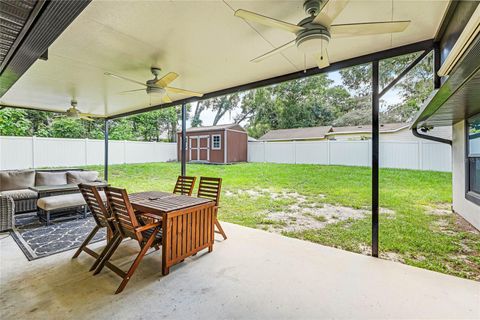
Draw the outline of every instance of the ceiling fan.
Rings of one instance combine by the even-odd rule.
[[[348,4],[349,0],[305,0],[303,6],[305,11],[308,16],[296,24],[293,24],[242,9],[236,10],[234,15],[246,20],[293,33],[297,38],[287,43],[251,60],[253,62],[258,62],[281,52],[290,47],[295,46],[304,54],[313,55],[319,68],[324,68],[329,66],[329,61],[327,48],[331,38],[344,37],[351,37],[369,35],[397,33],[405,30],[411,21],[407,20],[397,21],[389,21],[337,24],[331,24],[335,19]]]
[[[167,86],[172,82],[179,76],[177,73],[171,72],[167,73],[166,75],[159,79],[158,80],[158,75],[161,71],[161,68],[152,67],[150,72],[154,75],[154,79],[148,80],[144,83],[121,76],[106,72],[105,75],[110,76],[117,78],[135,83],[139,85],[145,86],[146,88],[130,90],[121,92],[122,94],[127,93],[141,91],[146,90],[146,94],[158,94],[162,96],[162,101],[166,103],[172,102],[172,100],[169,96],[168,93],[180,94],[190,96],[195,96],[199,97],[203,96],[203,93],[196,92],[178,88]]]
[[[71,101],[71,107],[67,109],[64,113],[67,117],[78,119],[86,120],[88,121],[92,121],[95,120],[91,118],[93,115],[87,113],[83,113],[78,110],[77,107],[77,101],[73,99]]]

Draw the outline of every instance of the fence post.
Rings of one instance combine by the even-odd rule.
[[[88,164],[88,138],[85,138],[85,154],[84,161],[86,167]]]
[[[297,156],[297,149],[296,140],[293,140],[294,152],[294,164],[297,164],[297,160],[296,162]]]
[[[123,164],[126,164],[127,162],[127,141],[125,140],[123,140]]]
[[[266,161],[266,145],[267,141],[264,141],[263,144],[263,152],[264,150],[263,155],[264,158],[263,159],[264,164]]]
[[[418,170],[423,170],[423,145],[421,140],[419,141],[418,142]]]
[[[0,136],[0,156],[2,155],[2,150],[3,138],[4,137]],[[0,159],[0,171],[2,168],[2,161],[1,156]]]
[[[36,136],[33,135],[32,138],[32,169],[35,169],[35,151],[36,147],[35,149],[36,141]]]
[[[330,165],[331,163],[331,155],[330,157],[331,152],[330,147],[331,149],[331,143],[330,139],[327,139],[327,165]]]

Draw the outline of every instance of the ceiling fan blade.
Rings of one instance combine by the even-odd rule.
[[[323,52],[324,53],[321,53],[315,54],[315,59],[318,67],[321,69],[329,66],[330,64],[327,50],[325,48]]]
[[[79,118],[82,120],[93,121],[95,120],[87,116],[83,115],[79,115]]]
[[[378,22],[362,23],[356,23],[348,24],[332,25],[330,31],[333,37],[343,37],[362,36],[366,35],[387,34],[401,32],[407,28],[411,21],[405,21]]]
[[[272,18],[255,13],[247,10],[240,9],[236,10],[234,15],[243,19],[261,24],[266,26],[285,30],[286,31],[294,33],[297,33],[305,29],[300,26]]]
[[[162,95],[162,102],[165,103],[171,103],[172,101],[172,100],[167,94],[163,94],[165,95]]]
[[[141,88],[143,89],[138,89],[130,90],[119,92],[119,94],[124,94],[134,92],[144,91],[147,89],[145,89]]]
[[[144,86],[148,86],[146,84],[138,81],[134,80],[118,75],[107,72],[103,73],[108,76],[109,76],[124,80],[134,83]]]
[[[165,89],[167,92],[179,94],[190,96],[194,96],[201,97],[203,96],[203,93],[196,92],[188,90],[171,87],[165,87]]]
[[[263,60],[278,53],[279,53],[284,50],[295,45],[295,40],[293,40],[289,42],[266,53],[251,60],[251,62],[258,62]]]
[[[157,81],[155,84],[156,86],[164,88],[165,87],[172,82],[179,76],[178,74],[173,72],[169,72],[168,74],[158,80]]]
[[[328,27],[343,10],[347,4],[348,4],[349,0],[328,0],[323,6],[320,11],[312,22],[316,24],[320,24]]]

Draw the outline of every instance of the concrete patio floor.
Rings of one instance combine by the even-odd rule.
[[[72,251],[29,262],[10,236],[0,239],[0,309],[0,319],[205,319],[285,319],[338,318],[480,318],[480,283],[319,245],[266,232],[223,223],[229,237],[228,241],[217,241],[212,254],[200,254],[173,268],[168,276],[162,278],[160,270],[161,253],[156,251],[147,255],[123,293],[117,295],[113,294],[121,279],[108,269],[94,277],[87,271],[94,259],[83,253],[77,260],[71,260]],[[125,269],[138,247],[132,240],[121,245],[116,261]]]

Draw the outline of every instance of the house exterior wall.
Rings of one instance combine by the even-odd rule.
[[[453,126],[452,150],[453,162],[452,174],[453,204],[453,210],[463,217],[475,227],[480,230],[480,206],[470,201],[465,198],[466,185],[466,180],[465,173],[466,175],[465,158],[465,121],[461,121]]]
[[[227,137],[227,163],[240,162],[247,162],[248,136],[246,132],[242,132],[230,130],[227,129],[225,132]]]

